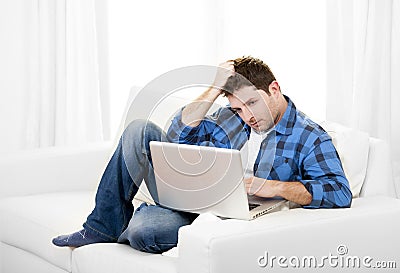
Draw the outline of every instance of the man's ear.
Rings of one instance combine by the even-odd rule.
[[[269,86],[269,90],[270,94],[274,96],[280,93],[280,87],[278,82],[277,81],[273,81]]]

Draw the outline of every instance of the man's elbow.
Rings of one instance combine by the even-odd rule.
[[[341,182],[340,187],[333,195],[333,199],[331,201],[333,209],[334,208],[350,208],[352,203],[352,193],[348,184],[348,181],[346,185],[346,183],[342,183]]]
[[[329,198],[326,196],[321,200],[314,200],[314,199],[310,202],[311,203],[302,207],[306,208],[315,208],[313,209],[322,208],[350,208],[352,203],[352,194],[347,192],[340,192],[342,193],[337,193],[333,198]]]
[[[350,208],[352,203],[352,194],[350,190],[347,189],[338,193],[333,203],[335,205],[332,207],[337,208]]]
[[[344,208],[350,208],[352,203],[352,194],[350,190],[347,190],[349,191],[344,194],[344,201],[341,207]]]

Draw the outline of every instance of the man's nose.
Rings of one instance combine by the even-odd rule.
[[[249,123],[254,121],[254,118],[252,113],[249,109],[245,108],[241,111],[243,111],[243,117],[244,121]]]

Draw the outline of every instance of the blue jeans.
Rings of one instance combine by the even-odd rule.
[[[110,242],[128,243],[134,248],[144,252],[161,253],[177,245],[178,230],[181,226],[191,224],[198,214],[171,210],[158,205],[158,198],[149,146],[149,142],[153,140],[160,141],[167,141],[165,133],[153,123],[142,120],[136,120],[128,125],[120,139],[119,143],[102,176],[96,195],[96,206],[83,225],[85,229],[90,229],[103,239]],[[143,204],[137,209],[133,217],[134,207],[132,201],[143,179],[156,205],[156,206]]]

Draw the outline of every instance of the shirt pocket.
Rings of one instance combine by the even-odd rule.
[[[273,166],[275,174],[277,177],[272,179],[276,179],[282,181],[294,181],[298,180],[295,178],[299,175],[298,167],[295,161],[291,158],[280,156],[281,157],[276,157],[274,162],[274,166]],[[271,175],[273,174],[272,172]]]

